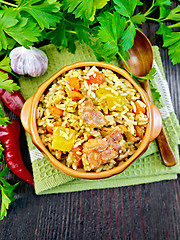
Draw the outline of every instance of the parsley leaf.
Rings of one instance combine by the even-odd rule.
[[[170,57],[171,61],[173,64],[180,63],[180,32],[172,32],[172,29],[162,23],[161,23],[159,28],[156,34],[158,34],[162,35],[163,39],[163,47],[168,47],[168,53]]]
[[[25,12],[29,14],[35,19],[42,30],[45,28],[49,28],[50,26],[55,27],[57,22],[58,23],[61,19],[61,13],[59,12],[61,4],[60,4],[56,2],[49,3],[48,1],[34,0],[19,0],[18,2],[18,6],[17,10],[18,10],[21,12]]]
[[[146,20],[146,18],[143,14],[139,13],[131,17],[131,21],[135,24],[141,24],[145,22]]]
[[[156,90],[158,89],[151,88],[151,91],[154,102],[158,100],[161,96],[161,94]]]
[[[126,51],[130,49],[133,45],[134,44],[134,40],[136,33],[135,26],[131,21],[130,24],[125,31],[122,38],[123,39],[122,46],[123,50]]]
[[[10,58],[6,56],[5,56],[3,60],[1,61],[0,62],[0,69],[5,71],[9,73],[13,72],[12,71],[10,65]]]
[[[128,50],[133,46],[135,34],[136,34],[135,30],[135,26],[131,21],[128,27],[126,28],[127,23],[126,18],[119,15],[118,12],[114,12],[113,14],[108,12],[104,12],[102,15],[97,18],[100,24],[98,31],[96,27],[95,28],[95,36],[98,40],[92,45],[92,49],[93,49],[96,56],[99,60],[102,59],[109,61],[115,58],[116,54],[117,54],[122,58],[123,58],[128,61],[129,55],[127,51]]]
[[[137,6],[142,6],[143,4],[144,3],[139,0],[137,0]]]
[[[69,16],[65,16],[67,17],[67,19],[64,17],[61,21],[61,23],[57,26],[55,30],[50,31],[47,33],[47,37],[50,41],[51,43],[55,44],[58,48],[60,50],[64,48],[68,48],[70,52],[74,53],[76,48],[74,43],[77,38],[80,42],[81,43],[85,42],[85,43],[90,45],[91,40],[90,37],[90,33],[91,31],[88,24],[79,19],[75,19],[77,20],[75,21],[74,17],[69,18]]]
[[[17,16],[18,18],[19,16],[18,12],[14,11],[14,9],[13,8],[9,8],[5,10],[1,10],[0,13],[1,22],[0,23],[2,27],[2,29],[11,27],[15,26],[18,22]]]
[[[159,9],[160,14],[159,19],[162,19],[168,16],[169,12],[171,11],[169,7],[171,5],[171,1],[169,0],[156,0],[154,4],[155,8],[156,6],[160,8]]]
[[[101,9],[106,5],[109,0],[72,0],[63,0],[63,6],[64,10],[68,10],[68,13],[72,13],[75,14],[75,18],[79,18],[83,19],[85,18],[93,22],[95,15],[97,9]]]
[[[130,17],[132,16],[137,5],[137,0],[113,0],[116,5],[115,7],[116,11],[120,13],[122,15],[129,18]]]
[[[162,19],[167,17],[171,10],[170,10],[168,6],[164,5],[166,6],[162,5],[164,6],[160,6],[159,8],[160,14],[159,19]]]
[[[0,10],[0,33],[1,37],[0,40],[0,50],[8,48],[8,44],[7,35],[11,37],[16,40],[19,44],[23,45],[26,47],[33,44],[33,42],[37,42],[40,35],[40,30],[37,28],[35,23],[28,21],[28,19],[23,17],[22,19],[20,15],[20,14],[12,8],[11,8],[4,10]],[[10,22],[9,20],[10,17]]]
[[[4,117],[0,116],[0,125],[7,125],[7,123],[11,123],[10,122],[8,117]]]
[[[180,5],[177,6],[177,7],[171,10],[169,14],[165,19],[166,20],[180,21]]]
[[[41,33],[40,29],[38,29],[36,24],[32,22],[28,21],[28,19],[26,18],[21,18],[16,26],[13,27],[6,30],[6,33],[13,38],[21,45],[28,48],[30,46],[35,42],[38,42],[38,36],[39,38]]]
[[[16,25],[18,22],[17,17],[18,13],[14,12],[13,9],[14,8],[9,8],[5,10],[0,10],[0,37],[1,35],[0,42],[0,52],[3,49],[7,49],[8,43],[8,39],[7,41],[6,35],[5,33],[7,29],[12,27]]]
[[[76,31],[78,40],[81,42],[79,43],[83,43],[83,42],[90,45],[91,43],[91,37],[90,39],[91,30],[88,26],[80,24],[78,20],[76,24],[74,24],[74,30]]]
[[[165,6],[163,5],[170,6],[171,5],[171,1],[169,0],[156,0],[154,6]]]
[[[102,16],[97,19],[100,21],[100,25],[98,37],[103,41],[101,42],[109,42],[112,46],[116,46],[118,43],[124,32],[125,26],[125,22],[126,24],[125,18],[121,18],[117,12],[114,12],[113,14],[106,12]]]
[[[120,47],[121,47],[122,41],[121,39],[124,33],[124,30],[126,25],[126,21],[124,17],[122,17],[116,12],[112,13],[106,12],[99,17],[98,18],[99,23],[100,21],[100,25],[97,34],[96,31],[96,27],[95,30],[96,36],[95,36],[98,40],[92,45],[92,49],[93,49],[95,54],[98,59],[103,59],[107,61],[109,61],[113,59],[118,52]]]
[[[8,125],[5,123],[10,123],[9,118],[8,117],[4,117],[3,110],[1,106],[0,107],[0,125]],[[1,158],[3,149],[1,143],[0,146],[0,160]]]
[[[9,184],[4,178],[4,176],[8,174],[9,170],[7,166],[1,173],[0,171],[0,182],[2,182],[2,186],[1,184],[0,187],[2,197],[0,213],[0,220],[7,216],[7,211],[9,208],[10,203],[14,201],[16,199],[12,197],[15,193],[14,194],[14,189],[16,188],[19,183],[18,183],[14,185]]]
[[[167,27],[167,26],[162,23],[161,23],[159,28],[157,32],[155,33],[159,35],[164,35],[165,37],[166,34],[170,34],[172,31],[173,30]]]
[[[163,47],[168,47],[168,54],[170,55],[170,59],[171,59],[173,64],[180,63],[180,32],[172,32],[172,33],[165,35],[164,33],[163,38]]]
[[[65,30],[65,22],[63,21],[60,22],[62,23],[58,25],[56,29],[48,33],[47,34],[47,38],[50,39],[51,43],[52,43],[58,47],[66,48],[68,46],[68,42]]]
[[[175,44],[175,43],[180,41],[180,32],[172,32],[172,33],[165,35],[164,36],[164,42],[163,46],[166,47],[168,47],[170,45]]]
[[[0,162],[1,162],[5,163],[4,156],[3,151],[4,153],[4,149],[1,143],[0,144]],[[0,110],[1,112],[1,108]]]
[[[116,46],[111,45],[109,42],[104,43],[99,40],[97,41],[91,46],[97,59],[100,61],[104,61],[104,60],[108,62],[109,61],[113,60],[118,51],[118,47]]]
[[[8,78],[8,74],[0,71],[0,87],[10,92],[13,92],[20,89],[20,88],[17,84],[13,82],[14,81],[9,79],[8,81],[9,76]]]

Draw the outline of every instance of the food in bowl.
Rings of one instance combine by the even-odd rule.
[[[146,104],[143,102],[139,93],[136,89],[128,80],[108,69],[104,68],[99,68],[95,66],[89,67],[73,69],[66,72],[55,79],[41,96],[37,109],[36,118],[38,133],[43,143],[55,158],[68,167],[78,171],[97,172],[108,170],[120,165],[133,155],[140,145],[144,136],[148,122],[148,117],[146,113]]]

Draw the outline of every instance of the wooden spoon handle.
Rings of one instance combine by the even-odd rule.
[[[159,135],[156,139],[159,149],[161,156],[162,161],[164,165],[169,167],[173,166],[177,164],[177,161],[169,143],[163,126],[162,127],[161,131]],[[148,96],[151,103],[154,103],[150,87],[149,82],[148,80],[145,80],[141,82],[141,85],[146,92]]]
[[[162,127],[161,131],[158,137],[156,138],[159,149],[161,155],[162,161],[164,165],[169,167],[173,166],[177,164],[177,161],[173,152],[169,143],[163,126]]]

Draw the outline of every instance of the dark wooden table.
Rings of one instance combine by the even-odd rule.
[[[163,240],[176,240],[180,239],[180,179],[179,176],[177,180],[165,181],[154,183],[110,189],[94,190],[70,193],[55,194],[39,196],[36,196],[33,187],[23,182],[17,187],[17,192],[15,196],[17,200],[11,204],[8,215],[4,220],[0,222],[0,240],[41,240],[45,239],[52,240],[56,239],[61,240],[70,239],[74,240],[117,239],[138,240],[142,239]],[[144,31],[149,38],[152,44],[159,45],[165,73],[169,86],[175,111],[180,120],[180,65],[173,66],[170,62],[167,49],[161,49],[161,39],[155,34],[157,26],[151,23],[144,26]],[[21,147],[23,158],[30,168],[29,156],[23,130],[22,128],[21,139]],[[13,174],[9,174],[9,178],[12,183],[19,181]]]

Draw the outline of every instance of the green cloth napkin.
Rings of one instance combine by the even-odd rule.
[[[35,147],[32,143],[30,135],[27,132],[27,140],[31,158],[35,185],[35,190],[36,194],[46,194],[64,192],[69,192],[93,189],[118,187],[152,182],[177,178],[177,174],[180,173],[180,165],[179,160],[177,165],[172,167],[165,167],[162,163],[155,140],[150,144],[148,149],[143,156],[138,159],[122,173],[106,179],[100,180],[93,180],[77,179],[62,173],[53,167],[49,162]],[[25,77],[21,77],[19,82],[20,84],[22,94],[26,100],[35,93],[40,84],[46,80],[64,66],[70,64],[80,61],[97,61],[90,47],[84,44],[76,43],[77,49],[75,54],[71,54],[65,49],[60,52],[57,51],[54,45],[48,45],[41,48],[47,55],[49,60],[49,64],[47,72],[42,76],[38,78]],[[163,69],[158,47],[154,45],[153,49],[154,53],[154,62],[153,64],[156,70],[156,74],[155,78],[151,80],[151,86],[159,91],[160,91],[162,97],[157,101],[155,103],[160,110],[163,118],[163,123],[170,143],[178,160],[179,159],[178,148],[177,144],[179,143],[180,131],[180,127],[176,116],[173,109],[168,87],[163,71]],[[113,61],[112,64],[119,66],[119,61]]]

